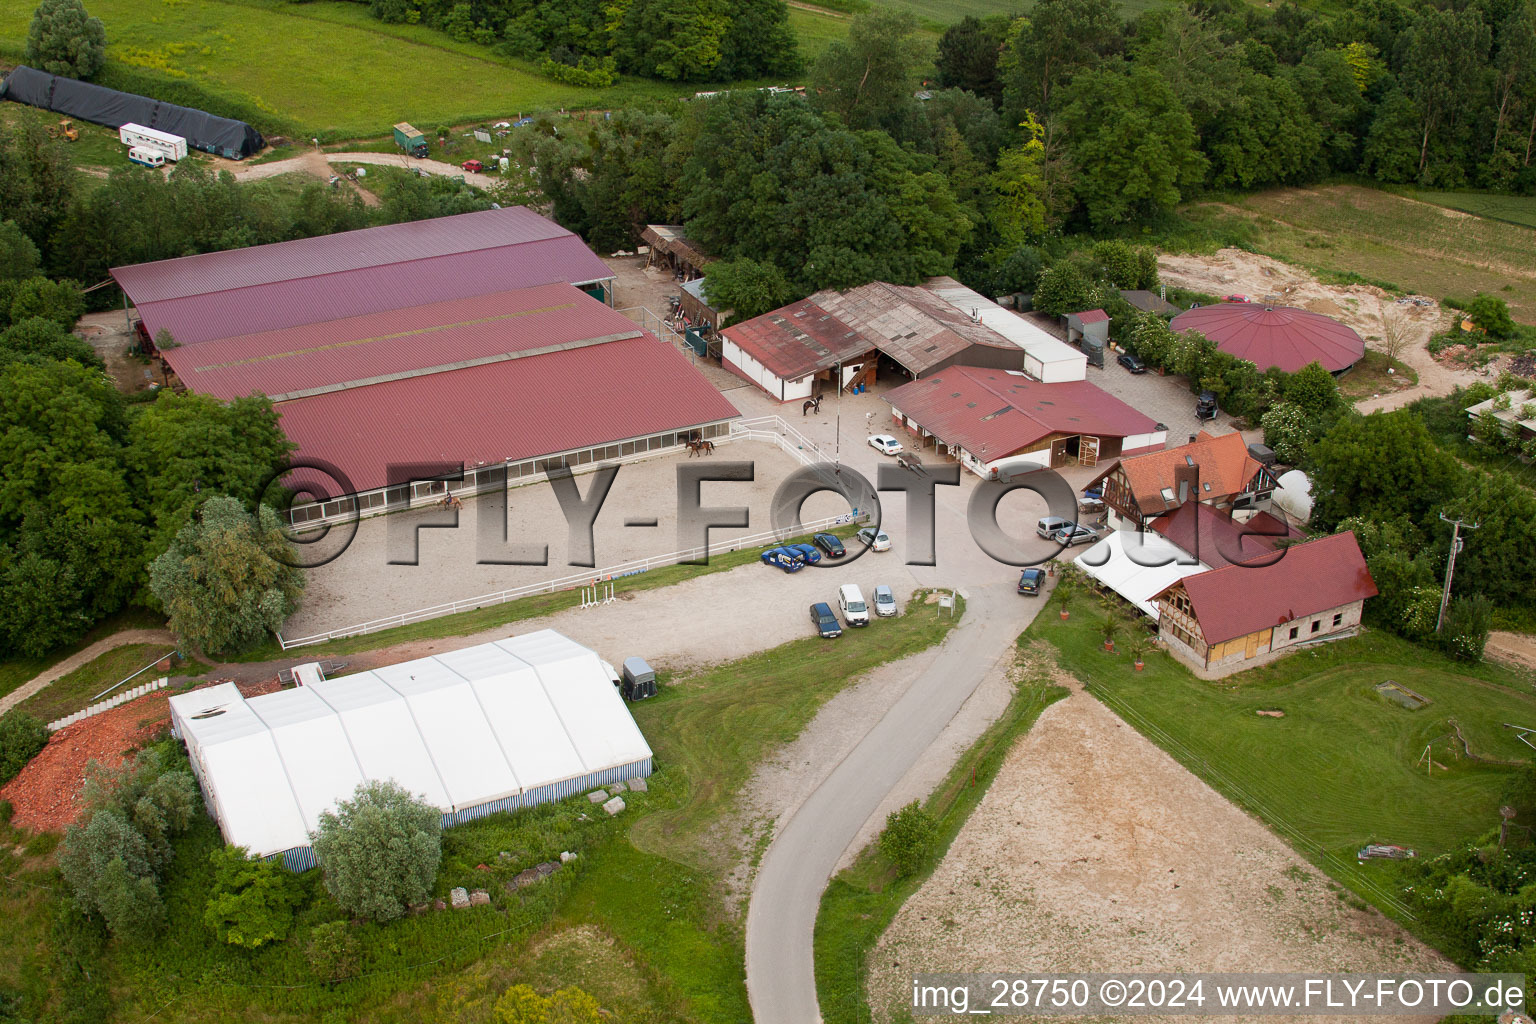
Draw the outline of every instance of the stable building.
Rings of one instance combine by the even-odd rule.
[[[115,268],[110,272],[138,315],[141,341],[156,345],[163,330],[177,346],[191,346],[214,340],[555,283],[570,284],[611,305],[614,274],[576,235],[525,207],[509,207]]]
[[[315,488],[288,513],[296,526],[390,511],[450,494],[465,495],[545,478],[549,470],[628,460],[680,449],[688,440],[721,438],[739,412],[678,350],[571,284],[551,284],[229,338],[167,350],[162,357],[180,385],[225,400],[258,391],[273,398],[299,467],[290,482]],[[460,466],[463,472],[429,480],[391,479],[391,466]]]
[[[321,819],[365,781],[390,779],[440,810],[444,828],[495,813],[529,807],[652,774],[652,753],[597,654],[558,633],[546,630],[328,680],[315,664],[296,668],[299,687],[248,698],[229,682],[170,697],[172,733],[185,744],[207,808],[227,842],[300,871],[316,866],[312,839]]]
[[[723,330],[720,343],[723,365],[781,402],[799,401],[879,379],[920,380],[954,365],[1021,371],[1048,382],[1081,380],[1086,376],[1084,354],[949,277],[937,277],[918,287],[876,282],[841,292],[828,290]]]
[[[1269,558],[1229,565],[1176,580],[1152,599],[1158,610],[1158,633],[1169,652],[1205,678],[1216,678],[1265,663],[1292,650],[1357,633],[1365,600],[1378,593],[1353,534],[1347,531],[1281,549]]]
[[[1097,464],[1102,459],[1161,449],[1166,441],[1166,430],[1148,417],[1086,381],[1047,383],[1032,379],[1022,372],[965,366],[951,366],[938,373],[891,390],[882,397],[891,405],[893,422],[911,438],[911,448],[931,449],[956,459],[969,470],[987,478],[1031,468]]]

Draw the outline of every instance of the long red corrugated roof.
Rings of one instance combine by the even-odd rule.
[[[1353,329],[1327,316],[1291,307],[1270,307],[1255,303],[1221,303],[1187,310],[1174,318],[1171,324],[1174,331],[1195,330],[1217,345],[1221,351],[1253,363],[1262,371],[1274,365],[1286,372],[1295,372],[1315,361],[1331,372],[1343,370],[1358,361],[1364,355],[1364,342]]]
[[[1376,595],[1377,590],[1352,532],[1346,531],[1283,549],[1280,559],[1265,565],[1235,564],[1184,578],[1158,594],[1182,586],[1188,594],[1206,643],[1216,644]]]
[[[570,285],[556,284],[509,291],[229,338],[166,350],[165,360],[190,389],[228,399],[258,391],[279,399],[295,393],[342,386],[474,360],[593,342],[641,333],[632,321]]]
[[[1155,433],[1156,422],[1087,381],[1041,383],[1017,372],[954,365],[926,379],[911,382],[884,394],[887,402],[948,443],[957,444],[979,456],[984,448],[988,461],[1002,457],[1055,433],[1118,437]]]
[[[556,282],[581,284],[609,279],[614,274],[576,235],[520,206],[116,268],[111,272],[137,308],[151,337],[166,329],[180,346],[193,345],[216,339]]]
[[[521,460],[723,421],[741,415],[674,347],[647,334],[640,337],[345,390],[278,404],[282,429],[299,446],[294,458],[321,459],[341,469],[358,492],[385,487],[389,464],[465,461],[467,469]]]

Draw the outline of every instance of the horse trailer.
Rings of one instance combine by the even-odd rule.
[[[184,137],[129,122],[119,127],[119,136],[121,143],[132,148],[155,149],[163,153],[165,158],[175,162],[187,157],[187,141]]]

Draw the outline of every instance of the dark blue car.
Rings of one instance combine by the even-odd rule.
[[[818,533],[813,536],[813,542],[828,558],[842,558],[846,553],[844,546],[840,539],[834,535],[826,533]]]
[[[828,604],[823,602],[810,605],[810,617],[817,630],[819,636],[826,638],[835,638],[841,635],[841,627],[837,618]]]

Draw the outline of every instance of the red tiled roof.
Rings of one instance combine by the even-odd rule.
[[[137,308],[151,337],[164,328],[184,347],[215,339],[555,282],[584,283],[609,279],[614,273],[576,236],[524,207],[512,207],[116,268],[111,272]]]
[[[319,458],[342,469],[356,491],[385,487],[389,464],[463,461],[470,472],[478,465],[522,460],[731,419],[740,414],[674,347],[647,334],[640,337],[345,390],[278,404],[282,428],[298,446],[295,458]]]
[[[1080,322],[1085,324],[1101,322],[1110,320],[1109,316],[1103,309],[1094,309],[1073,314]]]
[[[1291,307],[1269,307],[1255,303],[1221,303],[1187,310],[1174,318],[1171,324],[1174,331],[1196,330],[1218,346],[1221,351],[1253,363],[1261,370],[1275,365],[1285,372],[1294,372],[1315,361],[1331,372],[1341,371],[1357,362],[1364,355],[1364,342],[1353,329],[1327,316]]]
[[[1303,536],[1288,524],[1265,512],[1259,512],[1245,522],[1239,524],[1222,511],[1198,502],[1188,502],[1170,514],[1153,517],[1150,521],[1151,528],[1212,569],[1218,569],[1237,562],[1251,561],[1270,555],[1281,541]]]
[[[570,285],[556,284],[455,300],[178,347],[164,352],[166,361],[189,388],[227,400],[256,390],[280,399],[320,388],[331,388],[500,355],[594,343],[642,333],[629,319]]]
[[[725,329],[721,334],[782,380],[797,380],[815,372],[867,353],[874,347],[870,341],[808,298]]]
[[[1146,513],[1160,512],[1180,504],[1177,495],[1177,469],[1192,463],[1199,467],[1201,490],[1195,497],[1201,501],[1219,501],[1239,493],[1263,466],[1250,455],[1241,434],[1234,432],[1217,436],[1202,430],[1196,441],[1170,449],[1122,459],[1118,464],[1123,470],[1140,509]],[[1112,465],[1091,484],[1100,482],[1115,470]],[[1161,493],[1164,488],[1174,491],[1174,499],[1165,499]]]
[[[949,444],[957,444],[979,457],[985,445],[987,462],[1003,457],[1055,433],[1121,437],[1156,432],[1156,422],[1085,380],[1045,384],[1015,372],[956,365],[889,391],[883,397],[888,403]]]
[[[1299,618],[1376,596],[1377,590],[1352,532],[1347,531],[1285,548],[1274,563],[1259,565],[1235,564],[1184,578],[1155,597],[1181,585],[1187,591],[1206,643],[1217,644]]]

